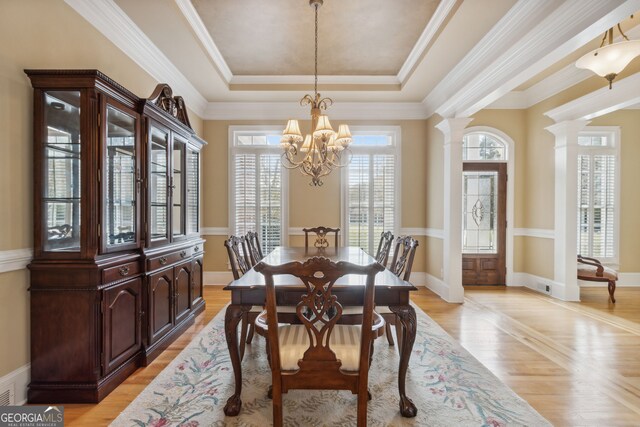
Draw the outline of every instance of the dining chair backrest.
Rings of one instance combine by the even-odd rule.
[[[387,264],[391,248],[393,243],[394,236],[391,231],[381,232],[381,235],[378,247],[375,258],[376,258],[376,261],[384,266]]]
[[[224,244],[227,249],[230,264],[235,281],[252,268],[249,255],[245,236],[230,236],[229,239],[225,240]]]
[[[377,262],[364,266],[342,261],[336,263],[325,257],[313,257],[303,263],[296,261],[280,265],[270,265],[260,261],[255,267],[256,271],[263,274],[265,278],[266,303],[270,362],[272,373],[274,425],[282,425],[282,394],[291,389],[326,389],[349,390],[358,395],[358,425],[366,424],[366,412],[368,376],[373,331],[375,275],[385,268]],[[364,275],[364,286],[355,286],[361,289],[363,302],[362,321],[359,326],[339,324],[344,309],[333,290],[335,282],[345,275]],[[279,324],[274,275],[292,275],[299,278],[305,289],[296,307],[297,318],[300,324]]]
[[[326,237],[328,233],[335,233],[334,247],[338,247],[339,235],[340,228],[334,228],[319,226],[320,227],[308,228],[303,228],[305,235],[305,247],[308,248],[309,246],[309,234],[312,233],[316,236],[313,246],[319,248],[324,248],[329,247],[329,243]]]
[[[404,281],[409,281],[413,262],[416,250],[419,244],[417,240],[410,236],[401,236],[396,239],[394,252],[391,264],[389,268],[396,276],[401,277]]]
[[[250,231],[246,235],[246,240],[249,253],[250,257],[251,265],[253,266],[260,262],[264,256],[262,250],[259,240],[258,233]]]

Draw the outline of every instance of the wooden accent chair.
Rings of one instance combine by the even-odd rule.
[[[401,236],[396,239],[394,253],[391,263],[388,269],[405,281],[409,281],[416,250],[419,244],[417,240],[410,236]],[[391,332],[391,325],[396,325],[396,334],[399,341],[401,336],[401,332],[402,324],[396,319],[396,315],[387,307],[378,307],[376,310],[385,318],[385,331],[388,342],[391,347],[395,344]]]
[[[393,243],[394,236],[391,231],[381,232],[381,235],[378,247],[375,258],[376,258],[376,261],[386,267],[388,260],[390,252],[391,247]]]
[[[376,274],[384,269],[379,263],[363,266],[345,262],[335,263],[324,257],[314,257],[303,263],[295,262],[274,266],[261,262],[254,268],[265,276],[266,292],[266,312],[256,318],[256,329],[267,334],[268,352],[272,375],[273,423],[277,427],[283,425],[283,413],[282,394],[294,389],[329,389],[348,390],[357,395],[357,426],[367,426],[368,376],[373,347],[373,340],[383,332],[384,320],[374,312],[374,287]],[[332,290],[335,283],[340,277],[351,274],[366,276],[366,284],[362,289],[364,305],[362,311],[362,321],[360,325],[338,324],[342,315],[343,307]],[[274,276],[291,274],[301,279],[307,290],[296,307],[296,313],[300,324],[279,324]]]
[[[340,228],[332,228],[321,226],[317,227],[311,228],[303,228],[305,235],[305,247],[309,249],[309,233],[314,233],[316,236],[313,246],[320,248],[324,248],[329,247],[329,243],[326,237],[327,233],[335,233],[334,247],[338,247],[338,243],[339,235]]]
[[[616,302],[614,295],[616,287],[616,281],[619,279],[616,271],[603,265],[599,260],[578,255],[577,258],[578,265],[577,266],[577,278],[580,280],[600,282],[608,282],[608,287],[609,297],[612,303]]]
[[[246,236],[231,236],[224,241],[224,245],[227,249],[230,265],[235,281],[252,268]],[[244,313],[241,326],[240,339],[240,347],[239,352],[241,360],[243,358],[245,349],[245,343],[250,343],[252,339],[254,331],[254,321],[258,314],[262,311],[262,307],[258,306],[253,306],[249,311]]]
[[[249,253],[251,261],[251,265],[254,266],[264,258],[264,257],[260,243],[258,233],[250,231],[246,235],[246,239]]]

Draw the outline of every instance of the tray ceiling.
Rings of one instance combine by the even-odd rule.
[[[192,0],[193,5],[225,60],[234,75],[313,75],[314,57],[314,12],[306,0]],[[439,0],[327,0],[319,10],[319,73],[327,75],[396,75],[438,6]]]

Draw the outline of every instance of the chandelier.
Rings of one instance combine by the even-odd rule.
[[[328,116],[322,112],[334,103],[330,98],[323,98],[317,90],[318,82],[318,9],[323,4],[323,0],[309,0],[310,6],[314,8],[315,16],[315,49],[314,96],[307,94],[299,101],[301,106],[310,106],[312,134],[307,134],[303,138],[297,120],[289,120],[281,138],[281,147],[283,148],[282,165],[288,169],[299,169],[302,174],[311,177],[310,185],[321,186],[323,183],[321,178],[327,175],[336,168],[348,165],[352,154],[348,148],[352,140],[349,128],[346,124],[340,124],[337,134],[331,126]]]
[[[629,40],[618,23],[617,27],[623,39],[621,42],[613,43],[613,27],[606,32],[603,37],[599,48],[584,55],[576,63],[576,67],[590,70],[609,81],[609,88],[612,89],[612,83],[616,76],[636,57],[640,54],[640,40]],[[604,44],[608,39],[608,45]]]

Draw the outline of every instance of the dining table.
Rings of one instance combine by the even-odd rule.
[[[406,396],[405,384],[408,365],[415,339],[417,326],[415,309],[411,306],[409,295],[416,287],[393,274],[388,268],[375,275],[375,305],[387,307],[394,313],[401,325],[400,332],[403,336],[398,340],[399,350],[398,386],[400,411],[403,417],[416,417],[417,408],[410,398]],[[254,306],[265,306],[265,277],[252,268],[239,278],[230,282],[224,289],[231,292],[231,302],[227,307],[225,314],[225,334],[233,370],[235,382],[234,393],[227,401],[223,412],[228,416],[237,416],[241,410],[242,372],[238,326],[244,315]],[[274,249],[261,261],[271,265],[278,265],[294,261],[303,262],[308,259],[319,256],[328,258],[335,262],[346,261],[361,265],[367,265],[377,261],[360,247],[335,247],[323,248],[287,247],[281,246]],[[332,291],[343,306],[362,306],[365,276],[349,275],[337,280]],[[280,275],[273,278],[276,289],[276,302],[278,306],[295,306],[306,291],[304,284],[297,278],[291,275]]]

